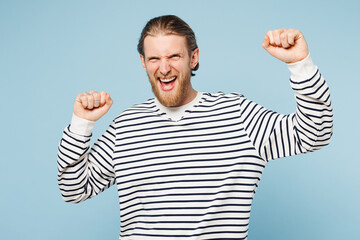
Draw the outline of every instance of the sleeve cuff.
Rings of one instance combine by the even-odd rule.
[[[73,113],[72,119],[69,130],[73,133],[84,136],[90,136],[94,127],[95,123],[95,121],[91,121],[78,117],[74,114]]]
[[[317,71],[317,66],[313,64],[312,60],[309,53],[309,55],[306,58],[298,62],[294,63],[287,64],[287,66],[291,74],[290,78],[291,78],[292,81],[301,81],[312,78]]]

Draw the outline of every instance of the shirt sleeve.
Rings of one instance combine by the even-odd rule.
[[[63,199],[68,202],[78,203],[94,196],[113,185],[115,181],[115,175],[112,162],[115,139],[115,131],[114,122],[110,125],[106,131],[94,144],[90,150],[90,144],[91,132],[94,122],[89,121],[73,116],[71,124],[65,128],[58,150],[58,183]]]
[[[288,65],[291,75],[290,80],[290,84],[295,93],[295,99],[297,103],[297,108],[295,113],[287,115],[277,113],[267,109],[245,98],[241,99],[241,119],[244,124],[246,131],[262,159],[269,160],[298,154],[316,150],[328,144],[332,135],[332,126],[333,116],[329,89],[324,79],[315,65],[314,65],[310,56],[301,61]]]
[[[71,123],[69,127],[69,130],[73,133],[84,136],[90,136],[94,127],[95,123],[95,121],[91,121],[78,117],[74,114],[73,114]]]

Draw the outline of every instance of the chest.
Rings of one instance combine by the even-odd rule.
[[[258,181],[265,164],[263,160],[259,158],[236,113],[207,118],[195,116],[186,120],[178,122],[167,121],[162,118],[135,122],[128,124],[118,132],[114,152],[114,167],[119,191],[137,188],[138,189],[159,187],[162,183],[166,182],[175,187],[192,184],[196,181],[201,182],[216,181],[220,182],[224,179],[236,179],[249,182]]]

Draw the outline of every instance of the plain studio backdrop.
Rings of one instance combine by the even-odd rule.
[[[360,132],[359,96],[360,82],[359,75],[360,3],[356,1],[315,1],[311,0],[293,1],[153,1],[104,1],[94,0],[54,1],[36,0],[30,1],[0,0],[0,79],[1,83],[0,114],[1,127],[0,174],[0,239],[53,240],[113,240],[118,238],[120,221],[117,191],[114,186],[94,198],[79,204],[65,203],[62,199],[57,184],[57,147],[64,128],[71,120],[73,102],[77,94],[91,89],[110,92],[115,102],[108,114],[96,123],[93,140],[97,138],[104,132],[111,120],[128,107],[153,97],[146,74],[141,65],[136,47],[142,28],[149,19],[160,15],[175,14],[184,19],[195,30],[200,50],[200,69],[192,80],[195,88],[200,91],[217,92],[240,92],[250,99],[272,110],[283,113],[292,113],[295,109],[295,100],[288,81],[289,73],[285,64],[270,56],[261,46],[264,35],[269,30],[283,27],[300,29],[308,42],[311,56],[330,86],[334,113],[334,133],[331,144],[317,152],[271,161],[266,167],[253,203],[249,229],[249,240],[268,239],[284,240],[323,239],[329,240],[348,239],[360,239],[360,174],[357,166],[360,160],[358,152]]]

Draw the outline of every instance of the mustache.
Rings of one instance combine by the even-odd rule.
[[[158,78],[170,78],[177,77],[177,74],[171,73],[165,75],[163,74],[156,74],[155,77]]]

